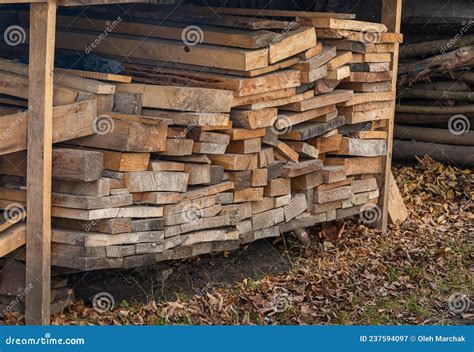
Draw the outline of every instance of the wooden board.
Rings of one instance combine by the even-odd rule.
[[[354,14],[327,12],[299,11],[283,10],[279,10],[259,8],[260,9],[252,8],[243,8],[221,7],[207,7],[191,7],[190,10],[191,12],[197,10],[206,13],[228,14],[237,15],[247,16],[278,17],[286,17],[309,18],[322,18],[326,17],[333,18],[338,18],[351,19],[356,18]]]
[[[25,298],[25,310],[26,324],[39,324],[48,325],[50,321],[51,283],[51,263],[50,259],[51,251],[51,188],[52,168],[52,139],[53,117],[53,75],[54,61],[56,5],[54,2],[30,4],[30,35],[29,54],[32,59],[29,65],[29,77],[35,77],[29,83],[28,92],[30,112],[28,123],[28,160],[27,181],[28,197],[27,202],[28,214],[26,244],[26,275],[25,282],[33,286]]]
[[[350,78],[351,74],[350,67],[347,65],[340,67],[333,70],[328,71],[328,73],[325,78],[333,80],[341,80],[346,78]]]
[[[322,43],[318,42],[317,41],[316,45],[309,49],[303,52],[298,54],[297,57],[301,60],[307,60],[322,52],[323,48],[323,47]]]
[[[327,153],[332,151],[336,151],[340,149],[342,141],[342,135],[337,133],[330,136],[324,136],[324,135],[313,139],[309,141],[309,145],[310,144],[317,148],[321,154]]]
[[[317,96],[304,100],[300,102],[289,104],[282,107],[283,110],[296,111],[300,111],[298,112],[319,108],[330,105],[343,103],[352,99],[354,94],[352,90],[334,90],[333,92]]]
[[[53,126],[52,139],[53,143],[56,143],[76,138],[90,135],[94,133],[93,122],[96,115],[96,102],[91,100],[81,102],[54,108],[52,120]],[[2,133],[0,137],[0,155],[23,150],[26,150],[27,144],[27,127],[31,112],[26,111],[18,114],[2,116],[0,118],[0,129]]]
[[[377,82],[348,82],[344,81],[340,83],[340,88],[343,89],[349,89],[353,90],[357,92],[372,92],[391,91],[392,87],[391,86],[391,82],[387,81]]]
[[[189,126],[189,125],[197,127],[202,126],[223,126],[229,124],[229,114],[221,113],[195,112],[168,111],[164,110],[152,109],[144,108],[142,111],[143,116],[155,117],[160,119],[169,120],[171,121],[171,124],[176,125]]]
[[[344,137],[342,141],[340,149],[337,151],[330,152],[330,154],[340,155],[361,156],[365,156],[369,157],[376,156],[381,156],[387,154],[387,141],[378,139],[372,140],[361,139],[355,138],[350,138]]]
[[[327,76],[328,74],[327,65],[322,66],[314,69],[310,71],[301,71],[300,73],[300,77],[301,83],[305,83],[306,84],[314,82],[319,80]]]
[[[226,69],[241,70],[246,71],[263,67],[268,66],[268,49],[260,49],[252,50],[233,48],[227,48],[223,51],[221,47],[204,44],[189,46],[181,41],[176,41],[152,38],[148,38],[144,40],[131,36],[110,34],[101,41],[99,45],[94,45],[91,49],[90,47],[97,37],[94,33],[89,34],[85,32],[59,31],[57,34],[57,47],[62,49],[77,50],[84,50],[84,48],[88,48],[98,54],[105,54],[122,56],[124,54],[133,58],[140,58],[157,60],[181,62],[191,64],[203,66],[212,66]]]
[[[337,52],[336,56],[327,63],[327,66],[328,70],[332,70],[340,67],[341,66],[348,64],[352,61],[352,52],[350,51],[337,51]]]
[[[275,225],[284,221],[284,214],[282,208],[273,209],[268,211],[257,214],[252,216],[252,226],[253,230],[258,230],[271,227],[271,226]]]
[[[145,12],[141,11],[134,11],[134,16],[153,19],[163,19],[170,20],[174,22],[180,22],[196,24],[213,25],[232,28],[238,28],[255,30],[262,29],[286,29],[290,26],[290,21],[284,21],[261,18],[251,18],[239,16],[225,15],[221,14],[219,15],[204,13],[197,13],[196,8],[193,8],[187,11],[181,8],[175,13],[171,14],[167,11],[160,12],[154,11],[150,13],[150,11]]]
[[[73,195],[58,193],[52,193],[52,205],[55,206],[76,209],[82,209],[86,210],[101,209],[109,207],[112,203],[114,207],[116,207],[132,205],[133,201],[131,194],[104,196],[100,197],[90,196],[85,196]],[[26,204],[26,190],[14,189],[0,188],[0,199],[15,202],[22,204]]]
[[[305,194],[301,193],[296,193],[292,198],[290,202],[291,206],[287,206],[283,207],[284,213],[285,222],[288,222],[296,217],[302,213],[306,210],[308,206]]]
[[[20,223],[22,224],[17,224],[7,229],[0,234],[0,257],[3,257],[22,246],[26,243],[26,224]]]
[[[330,165],[337,165],[345,167],[346,176],[354,175],[367,174],[376,174],[381,172],[382,168],[382,157],[367,157],[345,158],[329,158],[329,157],[325,159],[325,164]]]
[[[167,86],[162,86],[139,84],[117,84],[117,92],[134,93],[138,93],[143,94],[143,107],[186,111],[205,112],[209,113],[220,112],[229,112],[232,104],[232,92],[230,91],[202,88]]]
[[[384,72],[352,72],[348,78],[344,81],[351,82],[373,82],[390,81],[392,78],[392,71],[386,71]]]
[[[85,71],[81,70],[69,69],[55,68],[55,72],[62,72],[66,73],[70,75],[97,80],[101,80],[113,82],[124,83],[131,83],[133,77],[122,75],[116,74],[106,73],[91,71]]]
[[[192,154],[194,150],[194,144],[199,143],[192,140],[193,139],[188,139],[168,138],[166,141],[166,151],[162,152],[161,155],[178,157],[185,156],[189,155],[189,158],[193,158]],[[196,148],[199,150],[201,145]],[[180,160],[185,161],[184,158]],[[191,159],[186,161],[192,161]]]
[[[275,108],[267,108],[269,109],[253,110],[235,110],[231,111],[230,117],[235,127],[254,129],[269,127],[272,125],[274,120],[276,119],[278,110]]]
[[[282,156],[282,161],[286,160],[296,162],[300,161],[299,160],[299,154],[292,148],[284,142],[278,141],[277,145],[276,143],[275,154],[277,156]]]
[[[281,69],[288,68],[299,62],[298,57],[292,57],[280,61],[276,63],[260,68],[246,71],[226,69],[215,67],[193,65],[191,64],[185,64],[181,62],[167,61],[161,61],[145,59],[133,59],[133,63],[144,65],[150,67],[159,67],[165,69],[186,70],[188,74],[192,71],[191,73],[211,73],[220,74],[228,76],[230,75],[244,78],[245,77],[254,77],[277,71]],[[135,66],[131,63],[126,65],[129,67],[133,67]]]
[[[329,131],[331,131],[344,124],[344,117],[340,116],[330,121],[325,123],[304,123],[294,126],[292,130],[280,136],[280,138],[284,139],[293,140],[304,140],[315,137],[319,136]]]
[[[357,53],[353,53],[353,62],[356,63],[380,63],[390,62],[391,58],[391,57],[390,53],[367,53],[361,54]]]
[[[326,46],[336,46],[337,50],[346,51],[350,51],[354,53],[384,53],[393,52],[395,47],[393,43],[384,43],[372,44],[353,41],[343,40],[323,40],[322,43]]]
[[[388,132],[387,145],[388,154],[382,159],[382,180],[384,181],[379,204],[382,208],[382,215],[378,224],[379,229],[385,232],[388,226],[388,208],[390,189],[389,173],[391,172],[391,162],[393,142],[394,112],[393,113],[384,129]],[[384,0],[382,6],[382,15],[381,21],[386,24],[389,30],[398,33],[400,33],[402,12],[402,1],[398,0]],[[395,46],[391,68],[393,72],[392,85],[392,91],[396,91],[397,80],[396,80],[398,69],[399,44],[395,42],[394,46]]]
[[[387,62],[381,62],[379,63],[354,63],[350,64],[351,73],[352,72],[382,72],[389,71],[391,65]]]
[[[328,47],[323,47],[322,51],[318,54],[307,60],[300,61],[299,63],[294,66],[294,68],[303,71],[308,71],[306,72],[312,71],[322,66],[332,59],[336,56],[336,49],[333,45]]]
[[[239,108],[246,109],[251,109],[255,110],[273,107],[278,107],[284,105],[301,101],[305,99],[309,99],[310,97],[314,96],[314,91],[306,91],[306,92],[287,97],[280,98],[258,102],[247,105],[239,106]]]
[[[298,153],[302,156],[306,158],[318,159],[319,154],[319,150],[313,146],[309,144],[304,142],[294,141],[286,141],[286,145],[287,144]]]
[[[182,172],[156,171],[138,171],[136,172],[130,172],[124,173],[124,179],[126,187],[128,188],[130,192],[153,192],[157,191],[180,192],[186,192],[189,178],[189,174]]]
[[[318,28],[316,31],[318,38],[323,40],[330,39],[341,39],[365,43],[375,44],[378,43],[400,43],[403,41],[403,37],[400,33],[377,32],[366,32],[356,31],[341,29],[326,29]]]
[[[402,223],[408,218],[409,214],[404,202],[392,173],[390,173],[391,175],[389,182],[390,182],[390,194],[388,206],[388,212],[391,223],[398,226]]]
[[[113,208],[90,210],[83,210],[58,207],[54,206],[52,209],[52,216],[56,217],[91,221],[96,220],[112,218],[157,218],[163,216],[163,208],[155,206],[136,206]]]
[[[100,151],[103,155],[104,164],[104,168],[108,170],[123,172],[128,171],[144,171],[148,170],[148,168],[150,157],[150,153],[130,153],[111,151]]]
[[[59,180],[88,182],[98,180],[101,176],[103,168],[103,155],[99,152],[87,150],[64,148],[54,148],[52,155],[52,163],[53,167],[52,172],[52,177]]]
[[[138,83],[144,83],[156,85],[169,85],[171,81],[175,85],[229,90],[233,91],[236,97],[241,97],[265,93],[266,92],[296,87],[300,85],[299,74],[296,70],[286,69],[259,75],[255,77],[243,77],[232,75],[199,71],[186,71],[184,76],[182,67],[174,69],[158,67],[153,66],[149,67],[125,64],[128,73],[134,77],[134,81]]]
[[[254,95],[241,97],[234,97],[232,105],[234,107],[247,106],[245,105],[263,103],[280,99],[288,98],[293,97],[296,93],[296,88],[287,88],[289,89],[284,89],[262,93]],[[264,106],[260,108],[256,108],[254,110],[266,108]]]
[[[67,87],[97,94],[115,94],[115,86],[111,84],[67,74],[64,72],[58,72],[53,78],[54,83]],[[4,71],[16,74],[22,76],[28,77],[28,65],[10,60],[0,59],[0,69]]]
[[[243,140],[247,139],[260,138],[264,137],[266,133],[266,129],[264,128],[249,130],[244,129],[240,128],[233,128],[231,129],[225,130],[224,132],[230,136],[231,140],[231,141],[238,140]]]
[[[146,153],[153,152],[158,152],[166,150],[166,141],[168,126],[168,121],[156,119],[141,119],[133,115],[129,115],[113,113],[108,113],[110,114],[98,116],[93,125],[97,134],[87,137],[78,138],[67,143],[71,144],[93,148],[109,149],[121,152],[142,152]]]
[[[314,199],[315,203],[327,203],[350,198],[353,194],[351,186],[344,186],[336,188],[322,191],[314,191]]]
[[[319,28],[337,29],[344,30],[356,31],[361,32],[374,32],[378,33],[387,32],[387,28],[384,24],[371,22],[367,22],[354,20],[345,19],[331,18],[325,17],[327,18],[302,18],[301,21],[303,24]]]
[[[28,99],[29,80],[27,76],[23,76],[16,74],[0,71],[0,87],[3,94],[7,94],[13,97]],[[53,88],[53,105],[56,106],[71,104],[77,101],[79,93],[77,89],[70,88],[57,84],[55,84]]]
[[[276,33],[264,30],[259,30],[251,31],[234,28],[224,28],[215,26],[201,25],[199,27],[202,33],[198,39],[200,43],[246,48],[251,49],[267,47],[275,41],[277,37]],[[142,20],[135,22],[122,20],[119,25],[115,27],[113,32],[116,33],[181,41],[185,34],[188,42],[194,43],[191,33],[183,32],[188,26],[183,23],[161,21],[159,25],[150,21]],[[103,32],[110,26],[110,21],[88,17],[58,16],[57,21],[59,27],[87,30],[93,28],[93,30]]]
[[[235,140],[231,141],[231,142],[224,151],[225,152],[229,153],[244,154],[249,154],[256,153],[260,152],[261,148],[261,138],[250,138],[252,139],[239,140]],[[220,153],[223,154],[225,153]]]
[[[275,41],[274,43],[270,45],[268,50],[269,54],[269,63],[272,64],[302,52],[316,45],[316,33],[314,28],[309,28],[307,27],[294,30],[286,33],[279,38],[280,40]]]
[[[321,160],[317,159],[313,160],[305,160],[298,163],[290,163],[282,167],[281,176],[291,178],[299,176],[317,171],[323,169],[323,164]]]
[[[358,93],[354,93],[354,95],[351,99],[346,101],[342,103],[342,106],[350,106],[354,105],[380,101],[393,101],[395,97],[395,94],[392,90],[387,92],[378,92]]]
[[[240,154],[232,154],[228,153],[223,155],[208,155],[214,164],[223,166],[225,170],[237,171],[242,170],[249,170],[257,168],[257,154],[250,154],[246,155]]]
[[[310,190],[318,186],[323,183],[323,176],[322,172],[318,170],[318,171],[313,172],[298,176],[291,179],[291,189],[294,191],[303,191]]]
[[[344,167],[340,166],[325,166],[322,171],[324,183],[328,185],[336,183],[343,182],[347,179],[346,178]],[[352,181],[348,183],[350,184]]]
[[[340,110],[341,115],[345,116],[347,124],[354,124],[364,122],[382,120],[391,118],[392,108],[388,107],[387,108],[377,109],[366,111],[353,111],[351,107],[344,108]]]

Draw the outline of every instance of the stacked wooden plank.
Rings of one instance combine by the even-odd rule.
[[[126,68],[122,76],[62,69],[61,74],[69,79],[56,82],[55,93],[67,89],[91,92],[86,102],[56,98],[56,109],[99,102],[103,95],[112,95],[112,105],[99,107],[87,116],[90,128],[79,135],[65,135],[53,149],[53,264],[83,270],[117,267],[130,267],[214,252],[231,250],[258,239],[274,237],[294,229],[359,214],[365,206],[378,203],[383,157],[387,152],[385,124],[393,100],[390,82],[391,43],[400,39],[377,24],[355,21],[351,15],[337,14],[272,12],[272,16],[295,18],[282,20],[240,16],[236,13],[210,15],[205,9],[185,8],[171,16],[158,12],[134,13],[135,17],[124,20],[99,42],[94,39],[112,23],[99,11],[87,14],[87,19],[58,16],[57,46],[64,50],[80,51],[87,48],[97,54],[118,60]],[[25,182],[24,135],[22,146],[1,149],[5,155],[0,167],[0,174],[4,174],[0,196],[3,208],[12,203],[26,206]],[[9,87],[3,102],[10,108],[26,97]],[[0,69],[21,79],[19,64],[1,60]],[[362,42],[374,36],[376,44]],[[167,17],[157,26],[153,20]],[[77,116],[67,126],[76,126]]]
[[[316,46],[316,36],[313,28],[299,27],[298,21],[289,22],[290,31],[281,37],[282,21],[267,20],[265,25],[278,31],[226,28],[201,25],[196,33],[202,32],[202,43],[194,45],[180,41],[187,26],[162,23],[163,32],[153,31],[158,39],[152,39],[154,44],[160,43],[179,47],[178,52],[170,51],[166,55],[134,57],[123,64],[136,83],[117,86],[117,93],[121,95],[140,94],[141,115],[170,120],[166,152],[160,154],[157,167],[163,168],[164,162],[185,165],[189,177],[189,187],[182,201],[172,206],[165,206],[165,236],[180,235],[184,242],[178,248],[170,249],[157,256],[161,259],[171,259],[217,250],[222,239],[222,250],[235,248],[254,239],[279,236],[279,224],[285,220],[283,207],[291,201],[290,179],[280,176],[282,161],[275,161],[274,146],[264,143],[264,137],[277,118],[278,106],[301,100],[304,96],[295,91],[301,84],[299,69],[290,67],[299,61],[297,55]],[[140,24],[128,23],[121,27],[126,35],[136,27],[150,29],[144,20]],[[172,84],[188,87],[172,95],[168,92]],[[68,25],[81,26],[80,22],[63,22]],[[199,220],[190,222],[192,216],[198,216]],[[103,27],[104,23],[97,19],[96,24]],[[124,112],[129,112],[128,107],[119,107]],[[247,19],[249,25],[259,21]],[[215,44],[227,45],[225,50]],[[240,19],[235,25],[243,26]],[[297,154],[288,146],[290,152]]]
[[[474,138],[474,96],[472,92],[474,81],[474,35],[459,36],[458,32],[464,34],[466,27],[451,31],[455,36],[446,39],[408,44],[400,49],[401,61],[399,68],[399,103],[396,108],[396,117],[395,136],[399,139],[396,143],[394,158],[412,160],[417,156],[423,156],[427,154],[440,161],[464,166],[468,165],[474,166]]]
[[[2,196],[1,201],[2,216],[0,228],[0,256],[4,256],[25,244],[26,226],[24,222],[26,215],[25,205],[26,199],[24,188],[26,171],[27,125],[29,114],[27,99],[28,85],[28,66],[21,63],[0,59],[0,131],[0,168],[2,193],[9,185],[14,189],[6,191],[15,192],[14,201]],[[112,109],[115,90],[114,85],[89,79],[68,75],[64,75],[55,78],[54,101],[55,105],[54,109],[52,138],[54,143],[58,143],[80,137],[94,134],[98,112],[108,111]],[[55,171],[59,174],[67,174],[76,181],[74,173],[79,171],[81,158],[70,157],[67,164],[60,167]]]
[[[340,18],[304,18],[301,23],[315,27],[318,39],[323,45],[320,54],[296,64],[304,72],[328,72],[314,82],[314,97],[302,102],[282,107],[281,111],[289,110],[301,113],[313,108],[320,108],[332,103],[336,112],[318,118],[320,131],[307,124],[298,125],[290,133],[280,136],[281,139],[296,139],[317,148],[320,158],[324,163],[323,169],[315,174],[320,178],[311,180],[313,187],[310,215],[304,213],[295,222],[281,226],[286,230],[320,221],[331,221],[360,213],[376,204],[380,195],[377,179],[382,171],[382,164],[387,151],[387,122],[393,113],[393,99],[391,66],[392,54],[395,49],[394,42],[401,42],[401,36],[393,33],[388,33],[385,25]],[[288,120],[292,120],[294,115],[289,115]],[[381,211],[375,207],[373,213]],[[307,175],[304,180],[309,181]]]

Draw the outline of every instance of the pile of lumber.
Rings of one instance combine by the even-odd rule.
[[[277,237],[292,230],[359,214],[368,209],[373,213],[362,217],[362,221],[373,225],[380,215],[373,211],[380,198],[381,179],[388,147],[387,130],[393,107],[391,62],[396,42],[402,41],[400,34],[388,33],[384,25],[357,21],[349,14],[272,12],[273,19],[239,16],[238,9],[214,9],[215,15],[208,13],[209,9],[184,7],[171,15],[154,11],[135,12],[93,47],[93,52],[121,62],[125,68],[122,76],[62,69],[55,79],[55,109],[74,109],[75,114],[87,115],[92,131],[75,127],[79,117],[57,126],[53,160],[53,257],[52,264],[82,270],[135,266],[209,253],[233,250],[258,239]],[[57,48],[80,53],[112,22],[98,9],[84,19],[58,15]],[[13,202],[25,206],[25,147],[4,148],[0,172],[5,175],[0,199],[5,206]],[[2,60],[0,70],[18,79],[21,65]],[[24,101],[13,85],[2,102],[11,106]],[[74,99],[63,101],[70,91],[75,92]],[[102,102],[113,98],[109,111]],[[84,111],[96,104],[96,111]],[[67,136],[67,131],[83,135]],[[1,119],[15,119],[10,114]],[[157,25],[155,20],[167,17]],[[12,173],[10,165],[18,165]]]
[[[474,94],[472,90],[474,83],[474,35],[465,35],[462,27],[458,34],[450,38],[431,41],[411,43],[400,49],[398,104],[396,108],[396,117],[395,136],[398,140],[394,147],[394,157],[398,159],[413,159],[417,156],[429,155],[437,160],[464,166],[474,166]]]

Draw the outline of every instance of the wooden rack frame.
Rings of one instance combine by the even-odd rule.
[[[53,103],[53,79],[56,14],[57,6],[76,6],[138,2],[149,2],[145,0],[5,0],[0,0],[0,4],[30,3],[29,75],[30,79],[29,90],[28,150],[27,187],[27,230],[26,281],[33,284],[30,292],[26,297],[26,324],[37,324],[48,325],[50,321],[51,269],[51,190],[52,168],[52,125]],[[387,127],[388,137],[388,154],[384,157],[382,175],[384,184],[380,204],[382,215],[378,228],[386,232],[388,221],[388,202],[390,190],[390,181],[395,106]],[[386,25],[389,31],[400,33],[402,0],[382,0],[381,22]],[[393,75],[392,82],[392,90],[396,89],[399,44],[395,43],[392,64]]]

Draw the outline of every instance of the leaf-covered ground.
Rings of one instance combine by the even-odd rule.
[[[414,167],[397,167],[394,173],[410,214],[409,219],[400,227],[391,227],[389,233],[381,234],[362,226],[357,219],[346,222],[338,235],[323,235],[319,228],[310,229],[313,243],[308,249],[288,235],[276,246],[291,259],[291,269],[285,273],[264,277],[258,280],[246,279],[235,284],[214,288],[193,296],[182,296],[171,302],[150,302],[145,305],[119,302],[113,311],[101,312],[79,301],[62,314],[53,317],[52,324],[450,324],[474,322],[473,305],[467,309],[474,292],[474,254],[473,250],[474,228],[473,204],[474,192],[474,175],[471,171],[458,169],[423,159]],[[11,315],[9,323],[16,323],[20,317]]]

